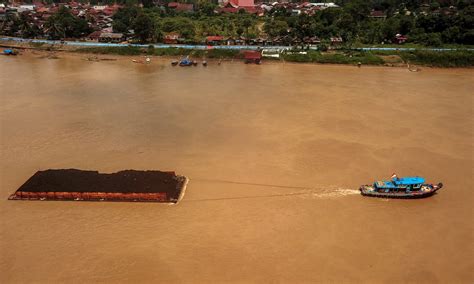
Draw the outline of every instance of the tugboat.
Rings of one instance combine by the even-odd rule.
[[[406,177],[398,178],[396,174],[393,174],[390,181],[377,181],[370,185],[362,185],[359,189],[362,195],[366,196],[388,198],[405,198],[410,199],[427,197],[433,195],[435,192],[443,187],[443,183],[433,184],[429,184],[425,183],[425,179],[417,176],[413,177]]]

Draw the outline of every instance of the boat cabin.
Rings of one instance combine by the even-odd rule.
[[[421,177],[404,177],[400,178],[396,177],[389,181],[376,181],[374,184],[375,189],[380,190],[396,190],[394,191],[403,190],[409,190],[407,191],[416,190],[420,190],[422,185],[425,183],[425,179]]]

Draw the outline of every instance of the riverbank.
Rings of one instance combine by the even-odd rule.
[[[266,57],[263,59],[275,62],[286,62],[332,64],[359,65],[373,65],[395,67],[402,67],[412,65],[431,67],[451,68],[456,67],[470,67],[474,66],[474,51],[468,50],[445,50],[441,51],[427,50],[358,50],[341,49],[322,52],[315,50],[286,50],[273,53],[279,57]],[[146,47],[138,46],[103,46],[83,47],[73,46],[65,44],[51,44],[39,42],[19,42],[5,42],[0,46],[9,48],[28,49],[50,52],[67,52],[83,54],[133,56],[147,56],[176,57],[189,56],[197,58],[226,60],[243,59],[240,50],[236,49],[223,49],[219,48],[199,49],[182,48],[178,47],[157,48],[153,44]]]

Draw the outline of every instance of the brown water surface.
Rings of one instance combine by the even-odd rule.
[[[179,68],[154,59],[151,65],[134,64],[127,58],[104,62],[88,62],[77,56],[51,60],[31,56],[7,57],[0,57],[0,281],[4,283],[77,281],[82,282],[279,282],[286,283],[309,282],[473,282],[473,141],[474,117],[473,109],[474,71],[466,69],[423,69],[420,73],[397,68],[283,64],[246,65],[239,63],[212,64],[208,67]],[[191,179],[184,200],[177,206],[137,203],[51,202],[22,202],[5,200],[36,170],[49,168],[78,168],[112,172],[124,169],[148,169],[175,170]],[[436,196],[422,200],[386,200],[361,197],[356,190],[359,185],[390,176],[394,172],[403,175],[421,175],[431,182],[443,182],[446,186]]]

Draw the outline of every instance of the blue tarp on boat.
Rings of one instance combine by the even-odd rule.
[[[401,177],[403,178],[394,179],[393,181],[398,185],[408,185],[421,184],[425,183],[425,179],[421,177]]]

